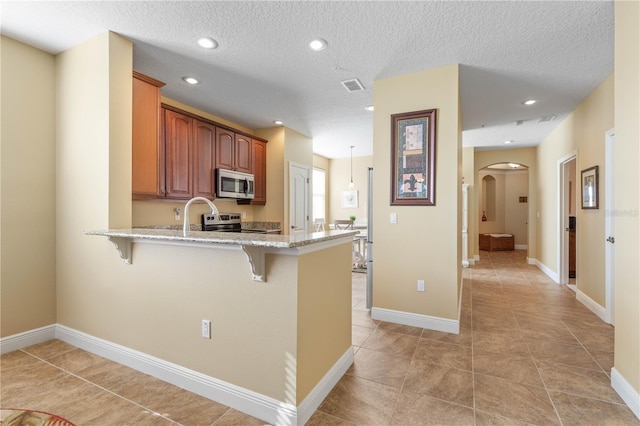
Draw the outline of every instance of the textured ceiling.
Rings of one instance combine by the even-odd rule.
[[[511,1],[505,2],[361,1],[284,1],[74,2],[1,1],[1,33],[54,54],[59,53],[109,29],[134,42],[134,69],[167,83],[162,94],[251,128],[272,127],[275,120],[314,139],[314,152],[331,158],[348,157],[354,144],[354,156],[372,155],[372,114],[363,108],[373,103],[373,80],[460,63],[463,145],[487,149],[505,148],[504,140],[513,140],[512,148],[537,145],[587,95],[613,71],[613,2]],[[219,42],[219,48],[207,52],[195,45],[196,38],[210,36]],[[365,87],[365,91],[348,93],[339,82],[357,77]],[[330,46],[322,52],[311,52],[307,43],[318,36],[327,40]],[[189,74],[202,82],[190,87],[180,79]],[[525,107],[520,102],[531,97],[540,101],[533,107]],[[539,117],[555,115],[554,121],[538,123]]]

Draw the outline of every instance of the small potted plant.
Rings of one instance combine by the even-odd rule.
[[[350,215],[349,218],[351,221],[355,221],[356,217],[355,215]]]

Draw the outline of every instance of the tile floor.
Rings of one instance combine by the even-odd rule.
[[[482,262],[465,271],[460,335],[455,335],[371,320],[364,306],[365,274],[353,274],[353,341],[355,349],[355,362],[311,418],[307,425],[411,425],[416,424],[471,425],[497,424],[640,425],[639,421],[611,388],[609,371],[613,364],[613,328],[601,321],[576,300],[573,291],[556,284],[535,267],[526,264],[524,251],[481,253]],[[263,425],[261,421],[232,409],[57,340],[53,340],[1,356],[0,403],[2,407],[25,407],[56,413],[79,425]]]

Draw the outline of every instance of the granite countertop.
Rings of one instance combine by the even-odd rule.
[[[85,235],[92,235],[105,236],[111,238],[122,238],[142,240],[150,240],[170,242],[236,245],[252,247],[286,248],[294,248],[348,237],[352,238],[358,234],[358,230],[334,230],[297,235],[284,235],[252,233],[208,232],[193,229],[184,235],[181,227],[177,230],[174,226],[163,228],[157,227],[147,228],[114,229],[101,231],[86,231]]]

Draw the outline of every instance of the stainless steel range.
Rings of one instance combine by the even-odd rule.
[[[214,214],[208,213],[201,216],[202,231],[232,232],[242,232],[241,219],[241,215],[238,213],[224,213]]]

